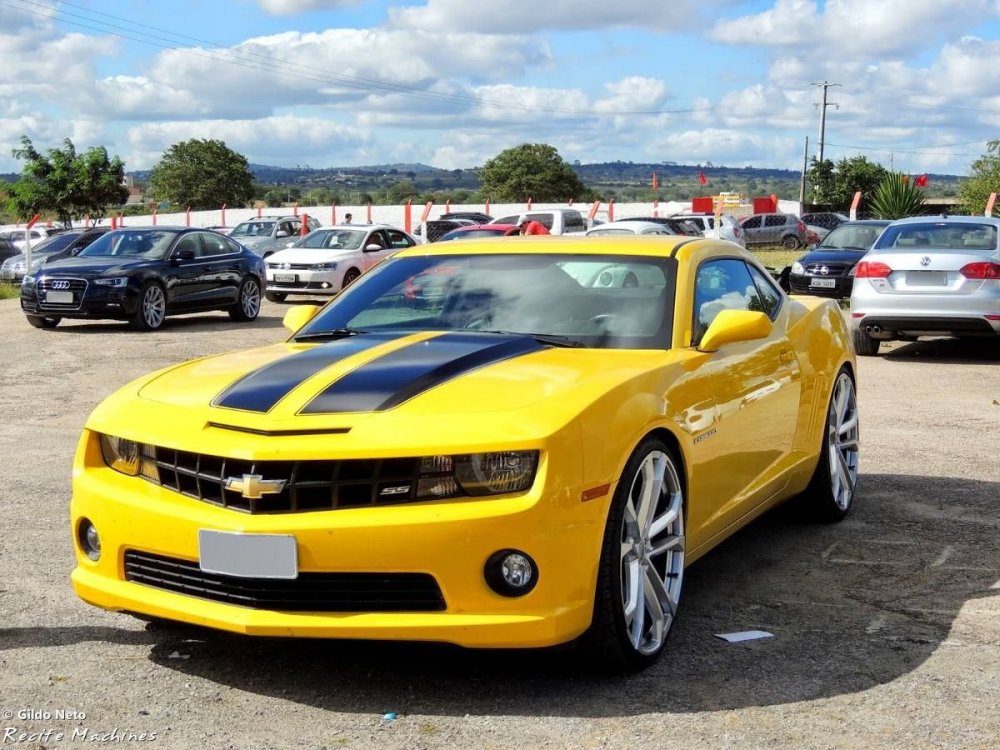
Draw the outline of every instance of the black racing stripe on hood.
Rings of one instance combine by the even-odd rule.
[[[322,344],[306,351],[288,356],[264,366],[244,376],[229,386],[214,399],[212,406],[262,413],[270,411],[282,398],[309,378],[326,368],[350,356],[409,334],[408,333],[363,334]]]
[[[351,412],[383,411],[398,405],[440,384],[480,367],[547,348],[528,335],[469,334],[447,334],[398,349],[363,365],[336,381],[303,408],[301,414],[325,414]]]

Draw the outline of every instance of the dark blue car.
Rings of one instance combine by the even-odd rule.
[[[845,221],[836,227],[815,247],[792,264],[788,280],[791,293],[838,298],[846,298],[850,296],[853,285],[854,266],[870,249],[882,231],[890,222],[886,220]]]

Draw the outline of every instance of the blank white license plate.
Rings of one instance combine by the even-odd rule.
[[[810,281],[810,286],[818,288],[836,288],[836,279],[826,279],[812,278]]]
[[[72,291],[48,291],[46,294],[46,302],[58,304],[71,304],[74,300]]]
[[[297,281],[297,278],[295,274],[275,274],[273,279],[277,282],[284,283],[293,283]]]
[[[947,286],[947,273],[942,271],[908,271],[906,278],[907,286]]]
[[[199,566],[202,571],[245,578],[295,579],[298,575],[296,538],[290,535],[247,534],[199,529]]]

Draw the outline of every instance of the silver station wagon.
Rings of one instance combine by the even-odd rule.
[[[922,335],[967,337],[1000,335],[1000,220],[986,217],[964,216],[902,218],[890,224],[856,267],[851,303],[854,342],[857,354],[870,356],[878,353],[880,341],[911,340]]]

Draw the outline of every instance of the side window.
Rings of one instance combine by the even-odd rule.
[[[386,245],[385,239],[381,231],[377,231],[371,233],[365,241],[365,248],[371,245],[378,245],[380,248],[385,249]]]
[[[579,212],[573,211],[564,212],[564,232],[581,232],[586,230],[586,226],[582,216]]]
[[[713,320],[722,310],[748,310],[765,311],[764,306],[747,266],[742,260],[732,259],[719,259],[705,262],[699,267],[695,283],[694,322],[693,328],[694,334],[692,344],[697,345]]]
[[[527,214],[526,218],[540,223],[547,229],[551,231],[553,227],[553,215],[550,213],[538,213],[536,214]]]
[[[766,277],[755,266],[749,265],[748,266],[754,281],[765,311],[772,320],[775,318],[782,302],[782,296],[771,280]]]
[[[409,247],[414,244],[406,235],[401,232],[392,230],[388,230],[387,232],[389,239],[389,246],[394,249],[399,249]]]
[[[761,221],[762,217],[758,215],[747,218],[743,223],[743,227],[747,229],[756,229],[761,227]]]
[[[206,232],[201,234],[201,238],[203,250],[203,255],[210,256],[224,255],[236,252],[228,243],[226,238],[220,235]]]
[[[182,236],[178,241],[174,247],[172,254],[176,254],[182,251],[188,250],[192,252],[195,258],[202,257],[202,246],[198,239],[197,233],[189,233]]]
[[[766,217],[765,226],[768,227],[778,227],[786,225],[786,217],[782,215],[770,215]]]

